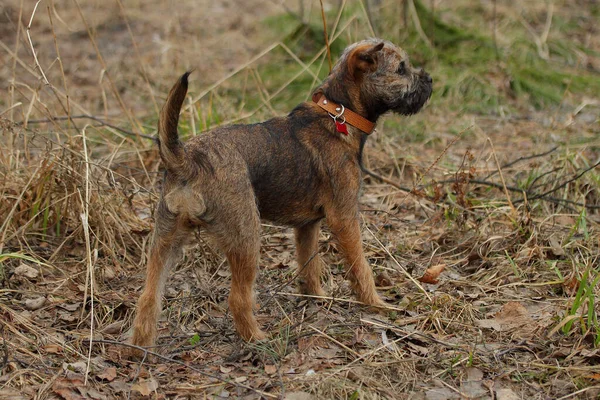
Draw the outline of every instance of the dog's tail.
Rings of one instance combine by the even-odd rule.
[[[178,127],[179,115],[188,90],[188,77],[191,72],[185,72],[179,79],[169,92],[166,102],[161,111],[158,126],[158,134],[159,150],[161,158],[167,170],[175,172],[180,175],[186,175],[193,170],[193,164],[186,155],[178,134]]]

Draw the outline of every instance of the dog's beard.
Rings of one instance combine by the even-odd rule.
[[[398,105],[392,108],[392,110],[397,113],[408,116],[413,115],[420,111],[420,110],[430,98],[432,93],[432,84],[423,79],[419,79],[419,81],[414,85],[414,89],[411,91],[406,93],[398,99]]]

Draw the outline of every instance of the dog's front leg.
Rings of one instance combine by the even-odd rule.
[[[372,270],[368,264],[364,256],[358,219],[355,214],[351,217],[335,213],[327,216],[327,222],[338,244],[340,250],[345,260],[346,272],[357,298],[364,303],[375,306],[384,306],[385,304],[381,299],[376,291]]]

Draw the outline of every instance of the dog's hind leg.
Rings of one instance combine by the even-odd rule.
[[[246,341],[259,340],[266,338],[265,333],[261,331],[254,315],[254,286],[260,254],[260,220],[254,196],[248,184],[248,192],[246,196],[236,196],[237,201],[223,202],[218,215],[207,228],[207,233],[215,239],[227,258],[231,271],[231,289],[229,299],[229,306],[237,332]]]
[[[317,221],[295,228],[295,236],[298,267],[298,273],[300,277],[300,291],[305,294],[324,296],[325,294],[321,286],[322,261],[318,254],[318,239],[320,227],[320,221]]]
[[[135,320],[133,325],[134,329],[132,344],[139,346],[153,346],[157,335],[157,324],[161,309],[163,290],[169,269],[177,263],[182,255],[182,248],[189,236],[192,228],[184,221],[168,211],[163,201],[160,201],[156,215],[156,221],[148,263],[146,281],[144,290],[138,302]]]

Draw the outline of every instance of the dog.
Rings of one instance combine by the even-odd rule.
[[[378,39],[368,39],[349,46],[313,96],[312,100],[299,105],[288,115],[256,124],[220,127],[181,143],[177,131],[179,115],[187,92],[189,73],[185,73],[172,88],[161,112],[158,127],[158,147],[166,172],[155,216],[155,226],[147,267],[146,284],[137,306],[132,343],[138,346],[151,346],[155,342],[162,295],[168,271],[180,258],[183,246],[196,228],[201,228],[227,257],[232,277],[229,305],[237,332],[245,341],[262,340],[268,336],[260,329],[253,313],[253,289],[259,258],[261,219],[294,228],[301,293],[324,296],[320,281],[323,262],[317,256],[320,225],[325,220],[343,256],[347,275],[358,300],[373,307],[382,307],[384,303],[376,291],[372,271],[364,257],[359,226],[359,196],[363,148],[379,117],[389,111],[404,115],[416,114],[432,95],[432,78],[423,70],[412,67],[405,51],[390,42]]]

